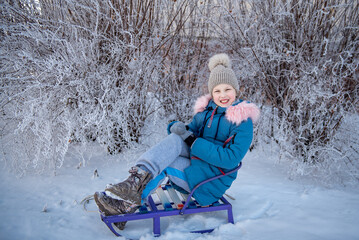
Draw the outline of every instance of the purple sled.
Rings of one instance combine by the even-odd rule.
[[[234,222],[232,209],[232,205],[222,196],[220,200],[213,204],[208,207],[202,207],[196,203],[198,202],[192,200],[192,196],[195,190],[202,185],[206,183],[222,177],[236,172],[240,169],[242,164],[240,163],[236,168],[224,174],[213,177],[206,180],[196,185],[188,196],[186,200],[182,209],[172,208],[159,209],[156,207],[162,203],[156,204],[151,196],[148,197],[148,204],[151,210],[149,211],[143,211],[137,212],[130,214],[116,215],[110,216],[104,216],[101,212],[101,219],[113,233],[117,236],[122,236],[114,229],[113,223],[129,221],[153,218],[153,232],[154,236],[161,236],[160,221],[161,217],[164,217],[178,215],[182,215],[199,213],[226,210],[227,212],[228,222],[233,224]],[[206,229],[204,230],[192,231],[192,233],[204,233],[211,232],[215,229]],[[143,205],[144,208],[147,209],[147,206]],[[163,187],[164,191],[166,189]]]

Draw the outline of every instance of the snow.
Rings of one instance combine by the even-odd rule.
[[[266,146],[248,153],[243,161],[243,166],[237,179],[227,193],[236,199],[230,201],[233,206],[235,224],[226,224],[226,212],[220,212],[162,218],[161,223],[162,236],[156,239],[204,239],[208,240],[221,239],[244,239],[248,240],[275,239],[307,240],[326,239],[358,239],[359,229],[356,222],[359,217],[359,189],[355,187],[338,187],[328,188],[317,184],[309,179],[300,179],[290,180],[287,175],[287,170],[284,163],[278,163],[278,156],[275,149]],[[94,203],[90,202],[88,206],[89,211],[85,211],[80,203],[83,198],[95,192],[103,189],[107,183],[112,183],[126,178],[129,167],[133,164],[138,153],[138,149],[117,156],[109,155],[98,146],[88,146],[84,152],[88,153],[88,160],[84,166],[77,168],[79,161],[73,148],[73,154],[68,154],[66,164],[58,171],[56,176],[38,175],[28,175],[21,178],[16,178],[3,167],[0,171],[0,190],[2,194],[0,198],[0,208],[2,219],[0,223],[0,240],[32,239],[87,239],[125,239],[124,237],[116,238],[101,220]],[[123,233],[127,238],[146,239],[154,239],[152,235],[152,220],[139,220],[127,224]],[[189,233],[189,229],[194,230],[206,229],[215,226],[214,232],[207,234],[201,234]],[[98,169],[99,177],[93,177],[94,169]]]

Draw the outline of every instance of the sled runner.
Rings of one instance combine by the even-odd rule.
[[[232,210],[232,206],[224,196],[218,201],[207,207],[200,206],[192,196],[198,187],[206,183],[230,174],[237,172],[241,167],[241,162],[236,168],[224,174],[213,177],[202,182],[195,186],[191,193],[187,195],[181,194],[180,196],[171,185],[160,186],[156,193],[148,197],[148,202],[140,207],[135,213],[129,214],[106,216],[100,212],[101,218],[102,220],[113,233],[117,236],[121,236],[119,232],[115,230],[113,223],[153,218],[153,233],[156,237],[161,235],[160,222],[161,218],[170,216],[191,214],[207,212],[221,211],[226,210],[229,223],[234,223]],[[191,231],[194,233],[204,233],[211,232],[215,229],[204,229],[206,230]],[[156,201],[152,198],[156,196],[161,201]],[[181,195],[182,201],[180,198]]]

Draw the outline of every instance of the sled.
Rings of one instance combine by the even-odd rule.
[[[159,187],[156,191],[156,193],[148,197],[148,201],[138,209],[135,213],[119,215],[105,216],[100,211],[101,219],[116,236],[122,236],[119,232],[115,230],[113,223],[146,219],[153,219],[153,234],[157,237],[161,235],[160,221],[162,217],[167,217],[171,216],[192,214],[219,211],[227,211],[228,223],[234,223],[232,208],[232,206],[224,196],[218,201],[209,206],[204,207],[199,205],[196,200],[192,198],[193,193],[195,192],[197,188],[206,183],[230,174],[237,172],[241,167],[241,162],[236,168],[226,173],[208,179],[196,185],[189,195],[177,193],[172,186],[167,184]],[[193,233],[207,233],[212,232],[215,228],[202,230],[190,231]],[[155,202],[153,197],[157,196],[160,201]],[[182,201],[180,198],[181,195]]]

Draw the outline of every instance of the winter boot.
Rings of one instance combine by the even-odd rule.
[[[112,198],[108,196],[103,193],[95,192],[94,197],[95,201],[100,210],[105,216],[118,215],[127,213],[131,213],[135,212],[138,207],[130,203],[125,201]],[[113,224],[121,230],[123,230],[125,226],[126,222],[118,222]]]
[[[130,175],[125,181],[115,184],[114,185],[110,184],[106,187],[105,191],[108,191],[114,194],[122,199],[126,201],[129,201],[135,204],[140,206],[141,204],[141,196],[143,191],[148,183],[152,178],[152,177],[151,173],[145,171],[137,167],[132,167],[129,171]]]

